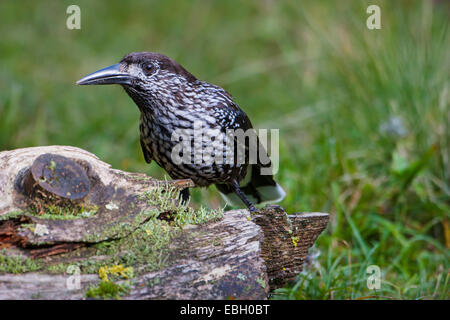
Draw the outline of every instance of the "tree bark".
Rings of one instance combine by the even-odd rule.
[[[149,220],[148,210],[158,211],[161,217],[166,213],[162,205],[142,200],[141,194],[151,188],[166,185],[179,189],[193,186],[191,180],[159,181],[144,174],[132,173],[117,170],[85,150],[67,146],[47,146],[0,152],[0,254],[7,257],[23,256],[47,267],[63,262],[99,261],[108,258],[92,254],[94,245],[116,241],[129,237]],[[133,266],[137,275],[130,280],[130,288],[122,299],[265,299],[270,291],[284,285],[301,271],[309,249],[328,223],[328,213],[298,213],[289,215],[279,206],[267,206],[255,214],[251,214],[246,210],[233,210],[225,212],[220,220],[212,220],[202,224],[191,224],[183,226],[180,232],[174,230],[171,240],[163,251],[167,253],[167,263],[159,269],[145,270],[145,263]],[[0,299],[83,299],[88,287],[100,283],[98,274],[73,275],[64,270],[57,275],[45,269],[15,274],[0,272]],[[95,206],[97,211],[94,216],[60,220],[44,218],[36,214],[29,214],[30,207],[36,211],[43,210],[52,202],[66,206]],[[80,180],[85,172],[88,180]],[[55,155],[67,158],[66,162]],[[80,175],[79,165],[84,173]],[[76,286],[70,285],[75,280]]]

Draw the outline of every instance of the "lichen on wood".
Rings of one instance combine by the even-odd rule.
[[[121,287],[104,284],[98,272],[116,266],[133,269],[133,277],[127,280],[129,287],[119,295],[124,299],[223,299],[230,298],[261,299],[267,297],[269,291],[293,279],[301,269],[308,250],[328,222],[328,214],[305,214],[287,215],[280,206],[268,206],[255,215],[250,215],[247,210],[223,211],[192,207],[179,201],[179,190],[193,185],[191,180],[160,181],[142,174],[124,172],[114,169],[91,154],[78,148],[63,146],[48,146],[0,152],[0,298],[19,299],[45,298],[80,299],[103,292],[101,288],[117,292]],[[58,158],[68,165],[65,175],[78,172],[80,167],[88,179],[84,189],[70,189],[58,176]],[[75,266],[79,272],[80,286],[73,290],[67,290],[67,283]],[[58,186],[52,179],[59,182],[64,193],[57,197],[46,194]],[[39,155],[42,163],[30,181],[30,171]],[[70,198],[72,191],[80,197],[67,200],[67,189]],[[63,176],[68,181],[80,181],[69,176]],[[44,176],[46,184],[36,182]]]

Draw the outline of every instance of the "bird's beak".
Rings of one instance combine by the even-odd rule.
[[[130,85],[133,78],[129,73],[119,71],[119,63],[111,66],[101,69],[86,76],[76,82],[76,84],[81,85],[98,85],[115,84]]]

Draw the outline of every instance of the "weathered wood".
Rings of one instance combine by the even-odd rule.
[[[149,273],[141,277],[128,298],[135,299],[225,299],[231,298],[252,299],[260,299],[266,297],[269,289],[267,282],[266,269],[264,261],[260,255],[260,242],[263,235],[260,229],[247,219],[249,213],[245,210],[227,211],[222,221],[189,228],[186,232],[194,236],[181,237],[174,242],[179,258],[175,264],[160,271]],[[145,283],[154,283],[146,287]]]
[[[300,213],[289,215],[279,206],[272,206],[266,208],[263,213],[253,217],[251,220],[261,227],[264,234],[264,238],[261,249],[261,255],[266,262],[268,276],[271,289],[278,288],[285,285],[289,281],[294,279],[298,273],[302,270],[304,262],[308,254],[308,249],[312,246],[319,235],[325,228],[328,222],[328,214],[322,213]]]
[[[142,212],[157,211],[161,217],[169,216],[160,206],[140,200],[139,194],[164,183],[181,188],[192,186],[191,180],[162,182],[142,174],[130,173],[114,169],[90,153],[81,149],[65,146],[48,146],[0,152],[0,248],[4,248],[8,256],[21,255],[49,265],[61,262],[77,264],[87,259],[100,262],[109,257],[88,254],[95,243],[115,241],[128,237],[150,218]],[[308,213],[289,215],[279,206],[268,206],[253,216],[246,210],[226,211],[222,219],[197,225],[186,225],[179,231],[174,232],[164,251],[167,261],[162,268],[148,272],[145,263],[134,267],[137,274],[131,281],[131,289],[123,299],[225,299],[229,298],[256,299],[266,298],[269,291],[280,286],[293,279],[301,270],[309,249],[327,224],[328,215],[321,213]],[[83,201],[87,205],[95,204],[99,209],[93,217],[64,220],[45,219],[35,215],[19,214],[10,219],[1,219],[12,212],[27,210],[33,201],[24,189],[23,183],[34,160],[40,155],[45,153],[56,154],[72,159],[85,169],[91,182],[90,191]],[[0,273],[0,299],[82,299],[88,286],[100,282],[99,276],[93,274],[79,275],[80,287],[69,286],[74,276],[63,270],[61,274],[51,274],[43,271],[18,274]],[[45,232],[36,232],[22,225],[45,226]],[[127,254],[127,248],[119,248],[115,255]]]

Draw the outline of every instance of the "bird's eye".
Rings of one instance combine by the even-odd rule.
[[[144,63],[143,65],[143,69],[146,74],[149,75],[153,73],[155,69],[155,66],[151,63]]]

